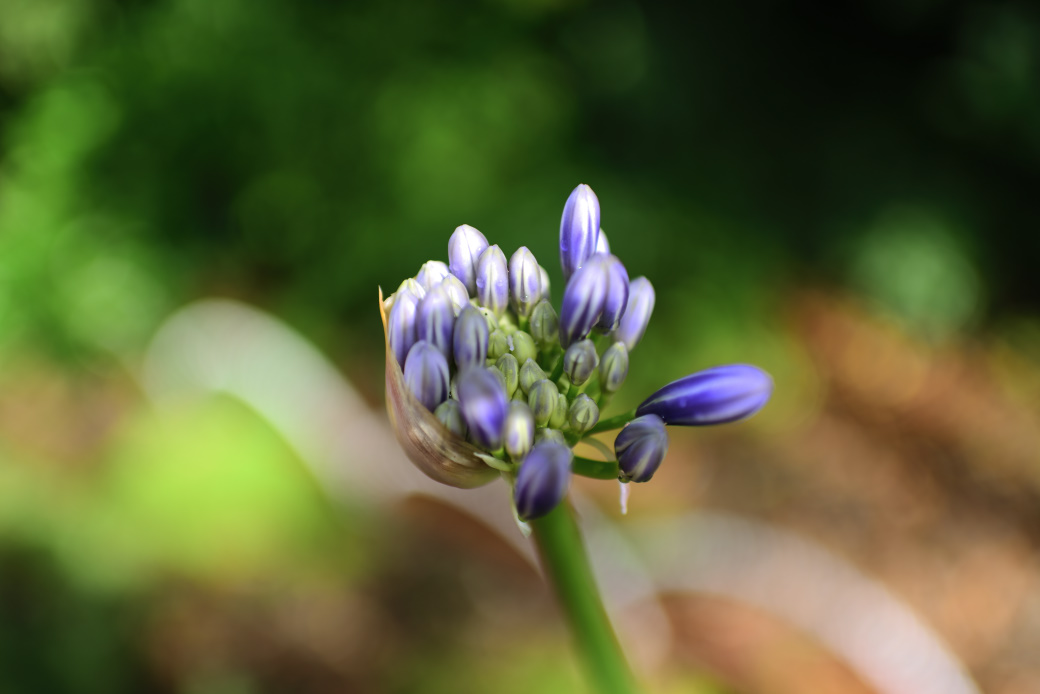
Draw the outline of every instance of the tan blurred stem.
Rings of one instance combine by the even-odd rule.
[[[546,516],[530,522],[544,572],[554,589],[570,628],[593,690],[599,694],[634,694],[638,692],[634,677],[622,652],[615,634],[604,609],[572,507],[565,501]]]

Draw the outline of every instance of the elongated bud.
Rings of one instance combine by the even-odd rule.
[[[462,281],[471,297],[476,295],[476,274],[478,258],[489,245],[485,235],[469,225],[462,225],[456,228],[449,240],[448,249],[450,272]]]
[[[667,451],[668,439],[664,422],[660,417],[651,414],[638,417],[625,426],[618,435],[615,441],[615,452],[619,465],[619,479],[623,482],[645,482],[650,480],[660,465]]]
[[[450,274],[448,267],[443,261],[431,260],[423,264],[415,278],[416,282],[419,284],[428,292],[441,283],[445,277]]]
[[[461,414],[461,410],[457,400],[448,399],[443,402],[434,410],[434,414],[441,423],[453,434],[464,439],[467,433],[467,428]]]
[[[621,261],[614,256],[607,254],[604,262],[607,268],[608,279],[607,290],[603,311],[595,326],[601,330],[608,332],[616,328],[626,309],[629,297],[629,279],[627,271]]]
[[[643,337],[652,314],[655,303],[655,294],[652,284],[644,277],[639,277],[631,282],[627,307],[614,334],[614,339],[624,343],[630,352]]]
[[[528,405],[521,401],[511,401],[509,407],[505,421],[503,438],[505,449],[510,458],[516,461],[523,459],[531,449],[534,439],[535,425],[532,413]]]
[[[560,316],[560,342],[565,348],[574,342],[586,338],[599,319],[604,309],[610,277],[606,259],[611,256],[594,255],[571,278],[564,291]]]
[[[548,428],[559,429],[565,426],[568,421],[569,405],[567,397],[561,392],[557,392],[556,405],[548,422]]]
[[[462,416],[468,428],[470,437],[478,444],[491,452],[502,447],[502,433],[508,406],[508,401],[501,381],[488,369],[481,367],[470,367],[460,373],[458,383],[459,402]]]
[[[599,409],[595,402],[588,395],[581,393],[574,400],[570,406],[568,414],[568,422],[572,431],[580,435],[591,429],[599,421]]]
[[[712,368],[692,374],[665,386],[646,399],[637,409],[636,415],[657,414],[666,424],[692,426],[720,424],[744,419],[758,412],[767,402],[772,392],[773,382],[769,375],[757,367],[740,364]]]
[[[443,288],[448,295],[452,303],[454,311],[456,318],[462,310],[470,305],[469,300],[470,298],[465,286],[458,278],[450,274],[444,278],[439,286]]]
[[[394,296],[393,303],[388,320],[388,327],[390,347],[402,370],[409,351],[416,341],[416,331],[415,322],[419,298],[411,291],[407,289],[401,289]]]
[[[627,376],[629,368],[629,361],[628,350],[623,342],[613,342],[604,352],[600,365],[600,386],[604,393],[613,393],[619,390]]]
[[[522,246],[511,257],[509,263],[509,283],[510,297],[518,315],[528,318],[534,307],[542,298],[542,284],[541,269],[530,250]]]
[[[600,228],[594,253],[603,253],[608,254],[611,252],[609,243],[606,235],[601,228]]]
[[[455,316],[452,303],[446,289],[441,285],[437,285],[418,304],[415,322],[417,339],[428,341],[442,353],[448,361],[452,359]]]
[[[436,347],[423,339],[413,345],[408,354],[404,370],[405,384],[412,393],[428,410],[432,411],[448,397],[449,371],[446,359]]]
[[[488,350],[488,359],[492,360],[496,360],[505,354],[509,352],[511,341],[510,337],[502,330],[495,330],[489,335]]]
[[[551,297],[551,288],[549,276],[546,270],[540,266],[539,271],[541,279],[542,299],[548,301]]]
[[[559,393],[556,384],[546,378],[533,384],[528,393],[528,403],[538,427],[543,427],[547,425],[555,410]]]
[[[590,340],[586,339],[573,343],[565,352],[563,358],[563,372],[574,386],[580,386],[587,382],[598,366],[599,360],[594,343]]]
[[[524,393],[529,393],[533,384],[539,381],[547,379],[547,375],[533,359],[528,359],[522,365],[520,369],[520,377],[519,384]]]
[[[487,323],[483,314],[476,307],[468,306],[462,310],[456,321],[453,336],[453,354],[456,365],[461,370],[471,366],[483,366],[487,358],[489,335]]]
[[[572,191],[565,205],[561,219],[560,242],[560,259],[565,281],[569,279],[595,251],[600,228],[600,207],[597,197],[588,185],[581,184]]]
[[[510,336],[512,344],[511,351],[519,363],[524,363],[530,359],[535,359],[537,356],[537,348],[533,339],[529,333],[518,330]]]
[[[543,350],[555,344],[559,338],[559,321],[556,311],[548,301],[543,300],[534,307],[530,320],[530,332],[537,346]]]
[[[496,361],[495,368],[503,374],[505,381],[505,388],[507,397],[511,397],[516,392],[519,382],[519,365],[516,358],[511,354],[504,354]]]
[[[564,446],[568,446],[565,434],[561,431],[557,429],[547,428],[538,428],[535,432],[534,440],[536,445],[547,441],[557,443]]]
[[[478,260],[476,270],[476,294],[479,304],[489,309],[497,316],[501,316],[507,307],[509,298],[509,286],[508,269],[505,256],[497,244],[484,249]]]
[[[547,441],[535,445],[523,462],[517,475],[514,491],[514,501],[518,515],[521,520],[531,520],[548,514],[564,499],[569,486],[573,454],[567,446]]]

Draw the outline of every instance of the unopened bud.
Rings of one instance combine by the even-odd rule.
[[[538,427],[545,427],[552,417],[556,408],[559,393],[555,384],[547,379],[543,379],[533,384],[528,393],[528,403]]]
[[[434,410],[434,414],[438,419],[447,429],[460,438],[465,438],[467,432],[467,428],[465,422],[462,417],[460,406],[457,400],[450,399],[443,402]]]
[[[520,377],[519,384],[524,393],[529,393],[534,383],[547,378],[547,376],[538,364],[531,358],[522,363],[520,370]]]
[[[543,350],[556,344],[559,338],[559,317],[549,301],[542,301],[534,307],[530,320],[530,332],[537,346]]]
[[[529,407],[526,403],[519,401],[510,402],[503,433],[504,448],[511,459],[517,461],[523,459],[531,449],[534,440],[535,426],[533,416]]]
[[[500,371],[503,375],[507,397],[512,397],[518,388],[519,378],[519,366],[516,358],[511,354],[504,354],[495,363],[496,370]]]
[[[510,335],[512,343],[511,352],[520,364],[524,363],[529,359],[537,359],[537,349],[534,340],[530,334],[521,330],[517,330]]]
[[[615,342],[605,350],[600,365],[600,386],[604,393],[613,393],[620,389],[627,375],[629,368],[629,360],[628,351],[623,342]]]
[[[595,402],[587,395],[583,393],[576,397],[570,407],[568,415],[568,422],[572,431],[580,435],[591,429],[599,421],[599,409]]]
[[[568,347],[563,356],[563,373],[567,375],[573,385],[580,386],[587,382],[598,366],[599,360],[594,343],[587,338],[574,343]]]

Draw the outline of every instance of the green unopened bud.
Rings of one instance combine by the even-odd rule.
[[[537,348],[531,334],[518,330],[510,336],[512,341],[512,353],[520,364],[524,363],[529,359],[537,359]]]
[[[598,366],[599,360],[594,343],[588,339],[584,339],[570,345],[565,352],[563,358],[563,371],[574,385],[579,386],[587,382]]]
[[[576,397],[570,407],[568,414],[568,422],[572,431],[578,434],[583,434],[592,428],[599,421],[599,409],[595,402],[587,395],[583,393]]]
[[[488,360],[497,361],[500,357],[509,352],[509,338],[504,331],[496,330],[489,335],[488,350]]]
[[[502,383],[503,389],[507,389],[506,377],[503,372],[496,368],[491,368],[487,370],[494,376]]]
[[[512,401],[518,401],[526,403],[528,399],[527,395],[522,389],[518,387],[511,397]]]
[[[529,393],[532,387],[536,382],[546,379],[547,375],[533,359],[529,359],[522,363],[519,381],[520,387],[524,393]]]
[[[511,397],[517,391],[519,380],[519,366],[516,358],[511,354],[508,353],[498,358],[495,365],[497,370],[503,374],[505,381],[505,385],[507,397]]]
[[[538,347],[544,350],[556,344],[559,338],[559,317],[549,301],[541,301],[533,310],[530,321],[530,332]]]
[[[460,407],[458,401],[449,399],[440,404],[434,411],[434,414],[437,418],[449,431],[458,436],[464,438],[467,432],[467,428],[461,414]]]
[[[532,385],[528,395],[528,403],[538,427],[545,427],[553,416],[557,405],[559,393],[555,384],[547,379],[543,379]]]
[[[498,319],[494,312],[489,309],[479,305],[474,300],[474,304],[484,317],[487,324],[489,333],[493,332],[498,329],[499,325]]]
[[[514,401],[510,403],[503,430],[503,440],[505,449],[512,460],[517,461],[522,459],[530,450],[533,444],[535,429],[535,422],[531,411],[526,403]]]
[[[558,429],[562,427],[567,423],[568,419],[569,404],[567,398],[563,393],[559,393],[557,397],[557,402],[549,421],[549,427]]]
[[[629,367],[629,357],[627,347],[621,342],[615,342],[605,350],[599,367],[600,375],[600,385],[604,393],[613,393],[620,389],[627,375]]]
[[[550,428],[542,428],[535,431],[534,441],[536,444],[545,441],[550,441],[570,447],[563,432],[559,430]]]

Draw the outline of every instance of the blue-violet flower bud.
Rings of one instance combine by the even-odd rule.
[[[655,302],[655,294],[652,284],[644,277],[638,277],[630,283],[629,295],[627,307],[613,335],[615,340],[623,342],[629,351],[633,350],[643,336],[652,314]]]
[[[629,296],[629,277],[626,269],[619,259],[612,255],[606,254],[604,262],[607,268],[608,278],[607,292],[602,313],[596,325],[600,329],[608,332],[616,328],[626,309]]]
[[[487,322],[482,312],[471,305],[463,309],[456,321],[453,336],[453,351],[454,361],[460,370],[470,366],[483,366],[487,357],[489,337],[489,332]]]
[[[594,255],[571,278],[564,291],[559,321],[560,342],[565,348],[574,342],[586,338],[599,319],[604,309],[610,277],[610,273],[606,259],[612,256]]]
[[[644,482],[649,481],[660,465],[667,451],[668,439],[663,420],[656,415],[650,414],[635,418],[623,428],[615,440],[615,452],[619,465],[619,479],[623,482]]]
[[[457,400],[449,399],[443,402],[434,410],[434,414],[437,418],[447,429],[460,438],[464,438],[467,433],[467,428],[461,414],[461,410]]]
[[[496,316],[500,317],[508,306],[509,294],[509,287],[508,268],[505,256],[498,245],[493,245],[484,250],[478,259],[475,278],[477,300],[480,305],[492,311]]]
[[[587,382],[598,366],[599,360],[594,343],[588,339],[575,342],[568,347],[563,356],[563,372],[574,386],[580,386]]]
[[[519,316],[529,317],[535,305],[542,299],[542,284],[541,269],[534,256],[528,248],[522,246],[510,257],[508,270],[510,298]]]
[[[438,349],[448,361],[452,359],[453,339],[455,316],[453,305],[446,289],[441,285],[436,285],[418,304],[415,321],[416,333],[417,340],[426,340]]]
[[[522,460],[528,453],[532,447],[535,430],[535,425],[533,416],[527,404],[521,401],[510,401],[506,418],[503,436],[505,449],[510,458],[516,461]]]
[[[595,248],[593,252],[596,253],[603,253],[608,254],[611,252],[609,243],[607,237],[601,228],[600,228]]]
[[[478,258],[489,245],[485,236],[475,228],[465,224],[456,228],[449,240],[448,249],[450,272],[462,281],[471,297],[476,295],[476,274]]]
[[[514,501],[518,515],[521,520],[531,520],[548,514],[562,501],[568,490],[571,474],[571,464],[573,457],[571,450],[565,445],[549,441],[545,441],[535,445],[521,465],[516,480],[514,491]]]
[[[560,240],[560,259],[565,281],[569,279],[595,251],[600,225],[600,207],[597,197],[588,185],[581,184],[572,191],[565,205],[561,219]]]
[[[449,274],[444,279],[439,286],[443,287],[447,293],[452,303],[454,311],[456,318],[462,310],[471,304],[469,301],[470,297],[466,288],[462,281],[453,275]]]
[[[665,386],[646,399],[637,409],[636,415],[657,414],[666,424],[692,426],[720,424],[744,419],[758,412],[767,402],[772,392],[773,382],[769,375],[757,367],[740,364],[712,368],[692,374]]]
[[[471,437],[478,445],[492,451],[502,448],[502,433],[508,406],[508,401],[501,380],[488,369],[480,367],[471,367],[460,372],[458,382],[459,399],[462,416],[467,425]]]
[[[410,349],[405,363],[404,374],[405,384],[412,393],[428,410],[432,411],[448,397],[449,379],[449,371],[448,364],[444,356],[434,345],[424,340],[419,340]]]
[[[431,260],[423,264],[416,276],[415,280],[428,292],[443,281],[444,278],[450,274],[448,267],[443,261]]]
[[[628,350],[623,342],[613,342],[604,352],[600,365],[600,386],[604,393],[613,393],[619,390],[627,375],[629,368],[629,361]]]
[[[395,294],[393,303],[388,320],[388,330],[391,349],[399,365],[403,368],[409,351],[416,340],[416,329],[415,325],[417,309],[420,299],[411,291],[407,289],[401,289]]]

